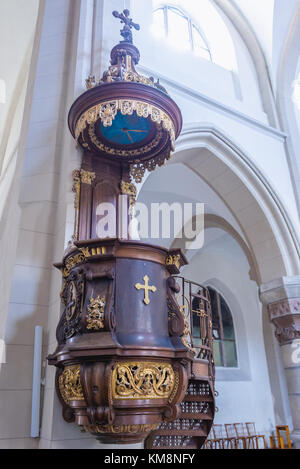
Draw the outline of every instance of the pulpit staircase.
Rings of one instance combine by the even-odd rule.
[[[185,397],[181,404],[180,414],[178,418],[170,422],[163,422],[156,430],[151,433],[145,442],[145,448],[159,450],[182,449],[190,450],[201,449],[209,434],[212,426],[215,412],[214,369],[213,350],[212,321],[209,294],[208,290],[199,284],[188,281],[181,277],[176,277],[176,281],[180,283],[180,293],[177,299],[181,310],[185,316],[185,331],[182,341],[185,345],[195,351],[195,358],[191,365],[191,374]]]

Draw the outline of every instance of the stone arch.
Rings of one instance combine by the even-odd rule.
[[[275,192],[263,175],[248,156],[230,139],[219,130],[209,125],[193,125],[185,127],[178,141],[176,151],[169,164],[182,163],[188,167],[214,189],[235,217],[241,229],[246,242],[257,266],[258,278],[260,282],[267,282],[284,275],[296,275],[299,271],[299,240],[289,217]],[[228,184],[235,189],[228,191]]]
[[[243,251],[248,261],[250,269],[249,270],[249,278],[257,283],[259,287],[261,283],[261,280],[258,266],[251,250],[240,234],[237,231],[229,222],[222,217],[215,214],[209,213],[205,213],[204,224],[204,229],[214,228],[218,228],[229,234],[239,245]],[[185,238],[177,238],[172,242],[171,248],[180,248],[185,255],[187,251],[185,244],[186,240]]]

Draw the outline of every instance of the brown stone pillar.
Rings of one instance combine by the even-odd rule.
[[[300,275],[293,277],[284,277],[261,286],[260,291],[260,296],[262,303],[266,305],[268,309],[270,320],[275,325],[275,335],[280,345],[283,363],[287,382],[288,394],[294,428],[292,434],[293,443],[296,448],[300,448]]]

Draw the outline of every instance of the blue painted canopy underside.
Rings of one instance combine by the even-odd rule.
[[[132,115],[122,115],[119,111],[110,127],[104,127],[103,123],[101,123],[101,132],[104,137],[108,140],[116,144],[131,145],[138,143],[142,141],[148,136],[150,129],[150,124],[147,119],[142,117],[138,117],[136,113]]]

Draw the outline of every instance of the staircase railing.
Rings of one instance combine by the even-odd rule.
[[[208,360],[210,367],[210,375],[213,381],[214,379],[213,339],[212,328],[212,316],[210,298],[209,292],[207,288],[200,284],[186,279],[180,276],[176,276],[176,281],[180,287],[180,291],[176,299],[184,316],[185,322],[185,329],[184,336],[182,340],[185,345],[194,350],[196,359]]]

